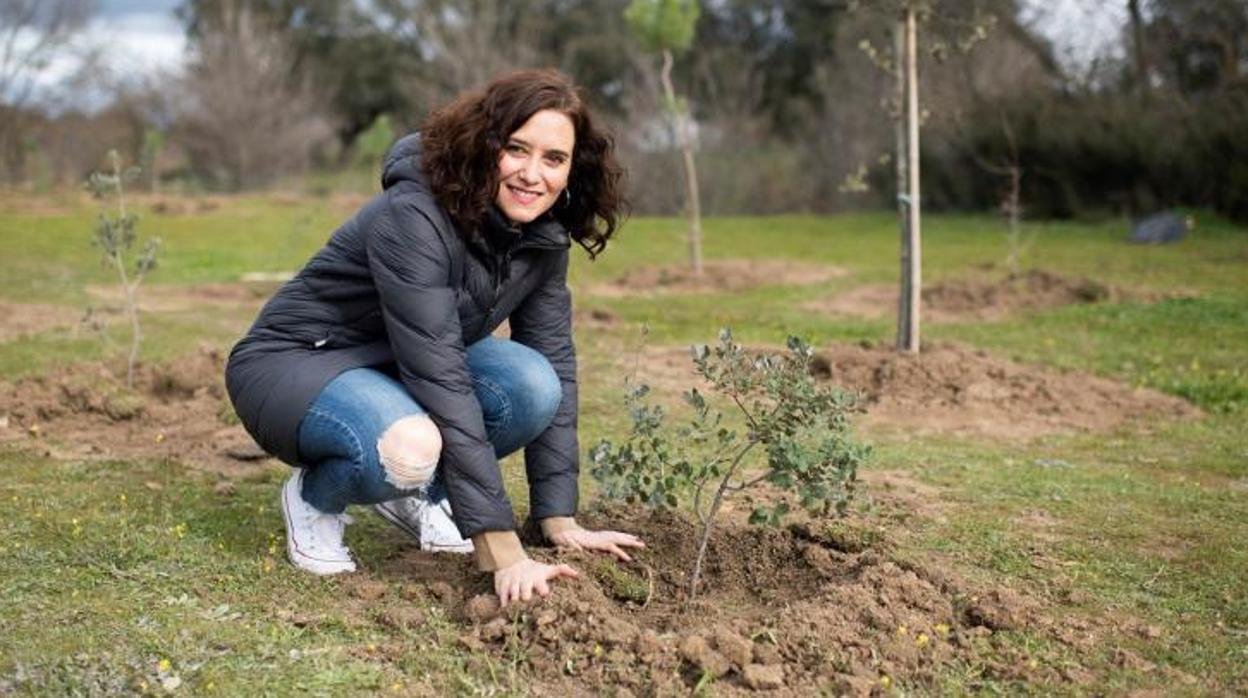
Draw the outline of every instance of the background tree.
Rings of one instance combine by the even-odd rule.
[[[689,219],[688,241],[691,263],[695,275],[702,274],[701,217],[697,172],[693,154],[690,111],[687,102],[676,95],[671,77],[675,54],[684,53],[692,43],[700,10],[698,0],[633,0],[624,15],[635,36],[645,49],[661,55],[660,81],[663,89],[665,110],[671,119],[673,136],[682,154],[682,160],[686,181],[686,208]]]
[[[1152,0],[1148,6],[1143,42],[1151,47],[1157,59],[1155,66],[1163,83],[1183,95],[1245,87],[1245,64],[1248,60],[1248,3],[1243,0]]]
[[[507,71],[538,66],[545,63],[538,49],[539,25],[549,17],[535,5],[496,0],[390,0],[397,21],[393,25],[406,44],[417,48],[424,61],[417,71],[407,75],[402,85],[423,108],[419,117],[466,89],[482,86],[491,79]]]
[[[419,47],[412,45],[406,32],[408,7],[404,0],[378,0],[369,4],[346,0],[188,0],[178,10],[193,46],[203,35],[218,32],[221,15],[246,12],[267,31],[282,37],[292,70],[304,75],[314,75],[332,117],[340,146],[348,146],[382,114],[403,114],[423,108],[406,89],[405,76],[421,70],[424,63]]]
[[[324,97],[309,76],[296,71],[294,55],[284,37],[242,6],[222,4],[218,18],[202,24],[194,45],[195,55],[181,84],[183,101],[173,136],[190,154],[197,172],[207,180],[234,190],[268,182],[281,174],[304,167],[317,149],[333,135]]]
[[[64,53],[89,19],[93,9],[91,0],[0,0],[0,181],[14,182],[23,179],[23,167],[29,145],[31,114],[26,111],[39,75],[57,56]]]
[[[937,0],[900,0],[892,3],[882,3],[871,8],[876,13],[893,12],[892,52],[880,47],[881,43],[865,36],[859,46],[875,65],[891,76],[893,81],[891,100],[887,107],[894,123],[894,168],[901,233],[900,250],[900,274],[896,345],[899,350],[915,354],[920,350],[921,286],[921,206],[920,167],[921,155],[920,126],[929,111],[920,103],[918,60],[924,52],[941,62],[953,53],[965,53],[986,38],[997,17],[988,10],[1016,11],[1012,0],[981,0],[959,3]],[[921,52],[919,43],[920,23],[929,35]]]

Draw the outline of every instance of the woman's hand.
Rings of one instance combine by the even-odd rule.
[[[578,572],[566,564],[550,565],[526,558],[507,567],[494,571],[494,589],[500,601],[500,607],[504,608],[512,601],[530,601],[535,592],[543,598],[550,593],[549,581],[559,577],[578,578]]]
[[[644,548],[645,544],[641,539],[631,534],[614,531],[595,531],[578,528],[573,528],[553,533],[549,536],[550,542],[558,547],[576,550],[585,550],[610,553],[619,559],[626,562],[631,561],[631,557],[627,554],[623,548]]]

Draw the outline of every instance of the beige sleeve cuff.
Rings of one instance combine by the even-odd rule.
[[[543,534],[548,541],[555,534],[569,530],[573,530],[581,528],[573,517],[550,517],[539,520],[540,526]]]
[[[523,548],[516,532],[512,530],[505,531],[488,531],[472,536],[478,569],[482,571],[490,572],[507,567],[528,557]]]

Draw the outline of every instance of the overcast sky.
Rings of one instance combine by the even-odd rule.
[[[168,68],[175,69],[180,65],[185,45],[184,31],[173,12],[181,0],[97,0],[99,9],[98,17],[92,28],[93,39],[113,40],[122,54],[122,59],[133,64],[134,69],[145,70]]]
[[[118,75],[146,74],[159,70],[177,71],[184,57],[185,41],[183,30],[173,13],[181,0],[97,0],[98,13],[81,46],[109,45],[110,68]],[[1059,56],[1067,65],[1079,66],[1105,51],[1116,40],[1125,19],[1124,3],[1116,0],[1023,0],[1026,8],[1024,18],[1055,42]],[[53,63],[38,82],[49,89],[71,72],[76,64],[73,56],[68,54]]]

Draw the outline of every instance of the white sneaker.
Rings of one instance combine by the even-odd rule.
[[[444,499],[437,504],[431,503],[419,496],[408,496],[376,504],[374,508],[383,518],[402,530],[418,542],[422,550],[433,552],[471,553],[474,549],[472,542],[461,537],[451,517],[451,508],[448,500]]]
[[[304,500],[301,494],[305,470],[299,467],[283,487],[281,495],[281,507],[286,526],[289,559],[296,567],[318,575],[330,575],[355,571],[356,567],[348,549],[343,542],[344,527],[352,521],[347,514],[329,514],[321,512]]]

